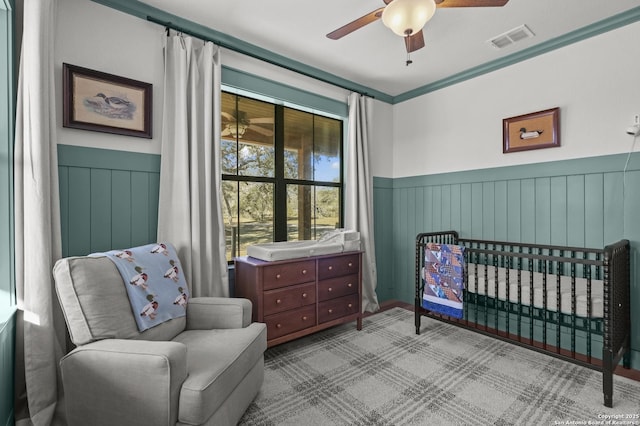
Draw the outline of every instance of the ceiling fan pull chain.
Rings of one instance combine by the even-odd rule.
[[[410,58],[410,52],[407,52],[407,56],[406,65],[407,66],[411,65],[413,62]]]

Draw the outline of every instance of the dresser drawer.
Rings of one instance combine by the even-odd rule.
[[[347,295],[357,293],[358,289],[358,274],[353,274],[321,281],[318,284],[318,300],[323,301],[344,296]]]
[[[315,286],[314,282],[306,284],[291,286],[274,290],[269,290],[264,292],[263,297],[264,314],[265,316],[315,303],[316,299]]]
[[[316,325],[316,305],[310,305],[298,309],[287,311],[266,317],[265,318],[265,322],[267,326],[267,339],[269,340]]]
[[[321,280],[345,275],[358,273],[359,269],[359,254],[342,256],[320,259],[318,261],[318,279]]]
[[[305,260],[305,261],[281,263],[263,267],[263,289],[267,290],[297,284],[314,281],[315,279],[315,260]]]
[[[359,306],[358,301],[358,294],[353,294],[347,296],[318,303],[318,311],[319,323],[327,322],[336,319],[352,314],[358,313]]]

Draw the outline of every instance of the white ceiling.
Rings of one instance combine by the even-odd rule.
[[[499,59],[640,6],[639,0],[510,0],[504,7],[466,8],[439,8],[424,29],[425,47],[411,54],[413,64],[405,66],[406,52],[402,38],[394,34],[379,21],[370,24],[339,40],[328,39],[325,34],[384,5],[383,0],[333,0],[313,1],[291,0],[182,0],[140,0],[144,3],[283,56],[364,86],[395,96],[438,81],[455,74]],[[489,45],[486,41],[525,23],[536,36],[500,50]]]

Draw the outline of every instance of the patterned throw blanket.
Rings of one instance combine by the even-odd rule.
[[[464,260],[464,247],[455,245],[427,243],[425,250],[424,279],[424,287],[422,304],[424,309],[458,318],[463,318]]]
[[[189,292],[176,251],[169,243],[158,243],[121,250],[114,250],[104,253],[97,253],[90,256],[106,256],[114,262],[123,279],[138,328],[141,332],[173,318],[185,316]]]

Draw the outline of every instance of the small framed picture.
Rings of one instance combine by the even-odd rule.
[[[152,84],[63,63],[63,126],[73,128],[146,138],[152,138]]]
[[[503,153],[507,153],[560,146],[559,123],[559,107],[509,118],[503,119]]]

